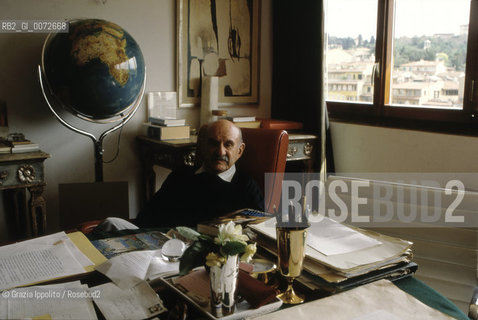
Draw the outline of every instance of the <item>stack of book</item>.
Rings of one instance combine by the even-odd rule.
[[[190,136],[190,126],[186,124],[185,119],[169,118],[164,118],[149,116],[149,122],[144,123],[146,130],[146,134],[148,137],[160,140],[188,139]]]
[[[27,139],[21,134],[10,134],[7,138],[0,141],[0,153],[21,153],[37,151],[40,149],[38,144],[31,141]]]
[[[12,145],[11,150],[12,153],[20,153],[38,151],[40,146],[36,143],[34,143],[29,140],[25,140],[23,141],[12,141]]]
[[[226,116],[222,118],[233,122],[234,122],[236,126],[243,128],[260,128],[261,126],[261,121],[257,120],[255,116]]]
[[[212,236],[218,236],[218,231],[219,225],[227,223],[232,220],[236,224],[240,224],[244,226],[263,222],[273,217],[273,215],[269,213],[253,209],[248,208],[244,208],[227,214],[216,218],[211,220],[201,222],[197,224],[197,231],[203,234],[206,234]]]
[[[11,153],[11,149],[12,149],[10,144],[6,142],[2,141],[0,141],[0,154],[7,154]]]
[[[312,224],[307,233],[306,256],[304,260],[304,271],[299,281],[311,290],[324,291],[336,293],[362,284],[385,278],[394,279],[410,275],[416,271],[417,265],[411,261],[412,257],[412,242],[341,224],[325,217],[322,222]],[[275,219],[271,219],[248,227],[257,235],[257,244],[270,254],[277,255]]]
[[[286,130],[289,132],[292,131],[302,130],[303,128],[303,123],[301,122],[291,121],[287,120],[271,119],[261,119],[261,128],[279,129]]]

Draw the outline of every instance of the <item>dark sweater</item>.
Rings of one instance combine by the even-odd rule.
[[[170,173],[160,189],[138,215],[136,222],[140,227],[147,228],[153,227],[190,226],[195,227],[198,222],[209,220],[233,211],[244,208],[264,210],[264,202],[262,193],[256,182],[238,169],[231,182],[224,181],[216,175],[207,173],[195,174],[196,169],[191,167],[184,167]]]

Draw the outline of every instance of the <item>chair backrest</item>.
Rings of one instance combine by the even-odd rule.
[[[264,207],[266,212],[273,212],[274,208],[279,209],[281,194],[283,175],[285,170],[289,137],[285,130],[277,129],[249,128],[242,128],[243,139],[246,146],[244,154],[237,162],[237,166],[247,173],[257,182],[264,194]],[[199,132],[198,141],[198,149],[196,153],[197,166],[201,164],[202,158],[199,144],[206,143],[206,127],[202,127]]]
[[[287,155],[289,137],[285,130],[277,129],[249,128],[242,128],[243,137],[246,147],[244,154],[237,162],[237,166],[249,174],[259,185],[263,191],[265,204],[264,204],[266,212],[273,212],[274,208],[279,209],[281,197],[283,174],[285,170]]]

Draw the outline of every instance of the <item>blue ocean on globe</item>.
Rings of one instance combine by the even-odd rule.
[[[139,46],[130,34],[114,23],[97,19],[70,21],[69,33],[61,33],[51,34],[45,43],[43,51],[42,66],[49,87],[51,92],[62,106],[68,110],[92,120],[101,119],[107,119],[121,114],[131,106],[138,98],[145,80],[145,65],[143,56]]]

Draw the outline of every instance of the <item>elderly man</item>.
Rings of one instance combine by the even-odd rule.
[[[208,125],[205,140],[199,145],[201,148],[200,153],[204,160],[200,168],[186,167],[173,171],[167,178],[160,189],[146,206],[138,215],[137,224],[142,227],[188,225],[195,226],[198,222],[211,219],[232,211],[243,208],[250,208],[263,210],[263,202],[262,193],[254,180],[236,168],[235,163],[242,155],[246,147],[242,139],[241,130],[231,122],[226,120],[219,120]]]
[[[206,137],[198,144],[200,156],[203,160],[202,165],[199,169],[191,167],[183,167],[171,172],[161,187],[138,215],[135,223],[141,227],[169,227],[181,225],[194,226],[199,222],[211,219],[242,208],[249,208],[263,210],[264,203],[262,193],[256,182],[246,174],[237,169],[235,163],[242,155],[245,149],[245,145],[242,139],[241,130],[231,122],[226,120],[219,120],[208,125],[206,129]],[[124,225],[116,219],[108,218],[106,222],[99,227],[103,230],[110,230],[112,225],[121,228],[132,228],[136,226],[129,224]]]

